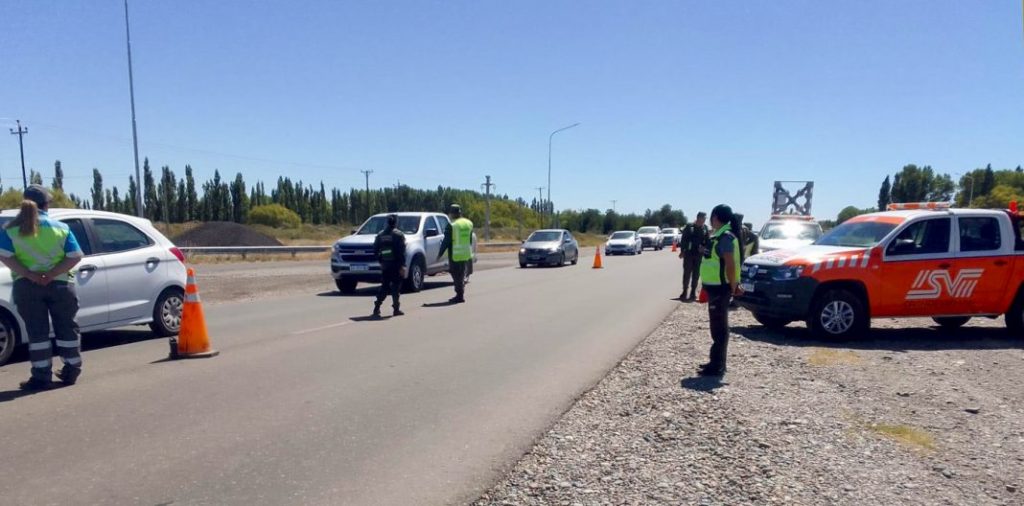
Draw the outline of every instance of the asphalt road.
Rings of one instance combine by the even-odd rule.
[[[348,298],[329,291],[207,307],[208,328],[221,355],[213,359],[166,362],[167,344],[143,331],[124,331],[86,336],[85,371],[77,386],[26,396],[16,393],[17,382],[28,375],[25,361],[0,368],[0,446],[5,466],[0,478],[0,502],[10,504],[455,504],[469,502],[510,467],[583,391],[588,390],[676,306],[680,261],[667,251],[605,260],[604,270],[591,270],[588,260],[575,267],[534,269],[502,268],[476,272],[464,305],[446,306],[452,291],[447,282],[403,298],[404,317],[374,321],[358,321],[372,308],[368,289]],[[104,347],[94,342],[106,338],[123,344]]]

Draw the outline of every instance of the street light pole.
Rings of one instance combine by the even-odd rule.
[[[134,95],[133,76],[130,35],[128,8],[128,1],[124,0],[126,31],[127,54],[130,96],[132,128],[133,137],[134,159],[136,178],[136,196],[135,194],[137,216],[144,217],[143,202],[143,183],[141,178],[138,148],[136,118]]]
[[[563,127],[552,132],[549,136],[548,170],[547,200],[547,204],[551,206],[551,178],[552,156],[552,143],[554,135],[562,131],[578,126],[580,123],[576,123]],[[552,207],[551,212],[551,226],[554,227],[554,211]]]

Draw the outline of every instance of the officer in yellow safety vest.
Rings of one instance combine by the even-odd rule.
[[[74,385],[81,372],[80,340],[79,329],[75,321],[78,309],[78,303],[72,270],[82,258],[82,251],[74,235],[66,224],[49,218],[47,211],[52,198],[50,192],[42,185],[31,185],[25,191],[19,214],[0,233],[0,261],[10,269],[14,280],[12,296],[18,312],[25,324],[29,340],[29,357],[31,364],[31,379],[20,384],[21,390],[46,390],[53,388],[52,359],[52,347],[50,339],[50,323],[52,319],[56,347],[65,365],[58,376],[65,385]]]
[[[449,215],[452,221],[446,228],[443,242],[438,257],[438,261],[447,251],[449,263],[449,271],[453,278],[456,296],[448,301],[452,304],[465,302],[464,294],[465,290],[465,279],[468,267],[472,260],[473,255],[472,250],[473,224],[470,220],[462,217],[461,206],[452,204]]]
[[[739,285],[740,269],[743,259],[743,245],[740,221],[728,205],[721,204],[712,210],[710,220],[712,231],[709,248],[702,259],[700,276],[703,287],[707,294],[711,336],[713,341],[710,351],[710,359],[708,363],[701,365],[698,371],[701,376],[720,376],[725,373],[727,352],[729,338],[728,309],[731,297],[742,293]]]

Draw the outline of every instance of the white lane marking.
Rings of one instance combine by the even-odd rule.
[[[345,326],[351,323],[351,321],[346,321],[315,328],[296,331],[293,332],[289,335],[299,335],[311,333],[340,327]]]

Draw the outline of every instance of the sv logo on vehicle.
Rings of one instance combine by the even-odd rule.
[[[985,269],[963,269],[953,278],[948,270],[924,270],[919,273],[915,281],[906,295],[906,300],[919,300],[938,299],[945,294],[954,298],[970,298]]]

